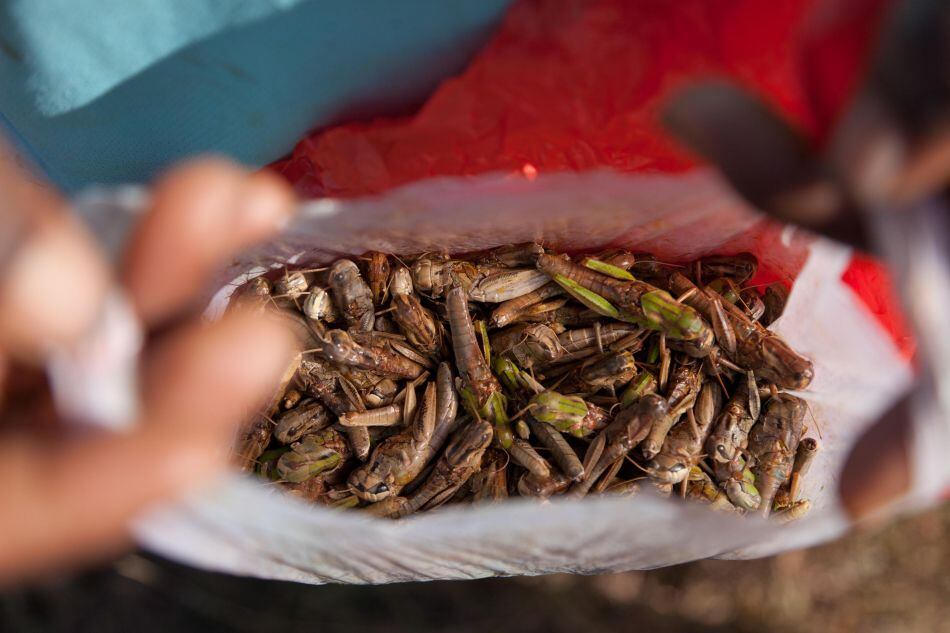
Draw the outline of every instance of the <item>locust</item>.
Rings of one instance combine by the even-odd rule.
[[[418,377],[423,371],[422,365],[388,349],[380,345],[362,346],[355,341],[352,335],[343,330],[332,330],[327,333],[326,340],[323,344],[322,351],[323,356],[328,360],[336,363],[395,377],[412,379]]]
[[[274,296],[287,300],[285,303],[291,304],[295,304],[301,296],[305,294],[309,285],[309,281],[304,273],[300,271],[289,272],[285,270],[284,275],[278,279],[274,285]]]
[[[271,439],[273,432],[273,424],[266,416],[255,416],[241,430],[235,442],[234,453],[234,460],[242,470],[252,470],[257,459],[265,450]]]
[[[469,298],[476,301],[491,303],[500,303],[518,298],[541,288],[551,281],[550,277],[546,274],[533,268],[527,269],[513,269],[492,273],[480,278],[471,285],[468,290]]]
[[[722,403],[721,388],[714,382],[706,382],[702,387],[691,410],[687,410],[687,415],[668,434],[659,453],[647,463],[646,468],[652,477],[664,483],[676,484],[682,482],[698,462],[706,439],[715,420]]]
[[[471,410],[473,416],[480,419],[489,419],[495,426],[495,438],[503,448],[509,448],[513,440],[513,436],[505,409],[506,403],[499,383],[490,370],[488,363],[475,337],[474,328],[468,309],[466,293],[462,288],[457,286],[448,292],[446,299],[448,318],[451,332],[456,364],[461,379],[463,399]]]
[[[291,450],[281,455],[277,462],[276,470],[282,479],[294,483],[299,483],[320,474],[326,473],[340,468],[352,453],[348,443],[342,434],[331,428],[326,428],[316,433],[308,435],[291,445]]]
[[[318,286],[311,286],[302,304],[302,311],[305,317],[317,322],[330,323],[337,321],[339,317],[331,295],[326,289]]]
[[[773,283],[766,287],[763,298],[764,310],[761,320],[762,324],[767,327],[776,321],[783,313],[788,299],[789,293],[788,289],[780,283]]]
[[[406,516],[426,506],[435,507],[448,500],[479,468],[485,451],[491,443],[493,435],[491,425],[485,421],[474,421],[460,429],[453,435],[444,452],[424,484],[409,497],[391,497],[367,508],[371,513],[380,516]]]
[[[537,306],[548,300],[562,295],[563,291],[559,285],[549,279],[546,283],[530,292],[525,293],[507,300],[499,304],[492,312],[489,319],[489,325],[494,328],[502,328],[514,322],[533,306]]]
[[[613,494],[621,503],[638,503],[642,490],[736,514],[774,514],[778,523],[800,518],[812,503],[798,497],[819,445],[813,438],[802,438],[806,404],[787,390],[807,389],[814,372],[813,363],[766,327],[780,315],[789,294],[785,283],[760,288],[757,259],[748,254],[707,256],[693,262],[669,261],[622,248],[567,255],[530,242],[464,254],[425,253],[392,255],[375,250],[319,268],[288,267],[248,281],[231,295],[233,307],[280,314],[301,347],[268,402],[248,417],[234,441],[232,457],[237,466],[296,498],[336,511],[355,508],[371,516],[399,518],[449,505],[498,503],[515,496],[538,500]]]
[[[391,269],[388,257],[383,253],[377,251],[373,251],[366,254],[364,258],[366,261],[366,277],[371,294],[372,299],[375,306],[383,306],[389,293],[389,288]]]
[[[566,491],[572,481],[557,471],[552,471],[546,476],[540,476],[533,472],[527,472],[518,480],[517,489],[520,495],[526,497],[533,497],[545,499],[551,496]]]
[[[596,405],[587,402],[579,396],[564,395],[552,390],[546,390],[532,397],[530,415],[537,421],[550,425],[559,431],[577,437],[587,437],[603,429],[609,422],[610,417],[607,411]]]
[[[565,258],[549,255],[541,255],[538,259],[537,267],[549,275],[570,294],[589,308],[603,315],[661,331],[671,338],[682,340],[704,339],[708,327],[696,311],[674,299],[665,291],[641,281],[616,279],[571,262]]]
[[[751,399],[747,383],[740,381],[715,424],[714,428],[708,438],[706,444],[706,448],[712,460],[722,463],[730,462],[748,446],[748,434],[756,420],[751,414],[749,404]]]
[[[633,354],[627,351],[606,354],[579,368],[576,373],[569,377],[559,388],[566,393],[591,394],[603,389],[615,390],[623,387],[633,380],[638,371]]]
[[[537,438],[539,443],[550,451],[552,458],[562,473],[574,481],[581,481],[585,475],[584,466],[574,450],[561,434],[551,425],[531,419],[529,423],[532,432]]]
[[[510,327],[495,334],[491,337],[491,346],[497,354],[511,357],[520,367],[529,368],[557,360],[562,355],[563,350],[558,339],[558,335],[550,326],[543,324],[525,324]]]
[[[669,431],[684,413],[693,406],[699,393],[702,382],[700,369],[698,365],[679,365],[671,380],[668,398],[668,410],[667,415],[657,420],[651,428],[641,447],[641,452],[646,459],[651,459],[659,453]]]
[[[635,335],[641,333],[643,329],[631,324],[612,322],[614,323],[598,324],[593,327],[568,330],[558,335],[558,341],[565,352],[575,352],[589,348],[596,347],[601,350],[630,335]]]
[[[317,431],[330,425],[332,421],[326,407],[319,402],[308,398],[282,414],[276,421],[277,422],[274,432],[275,439],[284,444],[290,444],[298,440],[305,435]]]
[[[466,293],[475,281],[485,276],[490,272],[497,269],[483,266],[479,267],[474,263],[466,261],[452,260],[439,255],[428,255],[418,258],[412,267],[412,279],[415,286],[419,291],[433,297],[441,297],[454,287],[460,287]]]
[[[473,502],[496,502],[508,498],[507,468],[508,462],[507,454],[503,450],[489,448],[483,455],[481,467],[470,479],[468,483],[473,495]]]
[[[346,259],[341,259],[334,263],[329,270],[329,280],[337,308],[349,326],[364,332],[372,331],[375,317],[373,297],[373,293],[361,275],[355,263]]]
[[[734,363],[746,369],[753,370],[758,376],[787,389],[804,389],[810,383],[814,373],[813,364],[805,357],[797,353],[779,336],[752,320],[737,307],[725,301],[714,291],[698,287],[677,271],[670,275],[669,282],[672,291],[684,296],[684,301],[722,328],[723,337],[732,341],[723,349]]]
[[[796,453],[802,434],[806,405],[802,399],[788,394],[778,394],[768,401],[761,420],[749,433],[749,451],[755,462],[752,468],[762,498],[761,513],[767,517],[779,488],[790,478]]]
[[[714,473],[716,480],[723,488],[727,497],[735,508],[745,511],[754,511],[762,506],[762,496],[757,486],[755,473],[749,468],[746,461],[741,455],[737,455],[734,459],[728,462],[715,462],[714,467]]]
[[[400,331],[405,336],[408,343],[417,349],[423,354],[433,356],[438,355],[441,350],[442,330],[440,322],[436,319],[432,311],[424,307],[418,296],[413,293],[399,293],[393,292],[392,304],[393,318]]]
[[[737,284],[741,284],[751,279],[758,270],[758,260],[751,253],[741,253],[730,256],[708,256],[699,260],[699,269],[701,277],[710,280],[719,277],[729,278]]]
[[[429,444],[435,431],[437,419],[436,383],[429,383],[411,426],[403,431],[386,439],[374,449],[370,459],[351,473],[348,482],[357,496],[368,501],[379,501],[391,495],[398,494],[401,488],[413,480],[424,469],[429,451]]]
[[[544,254],[544,249],[540,244],[532,242],[501,246],[489,251],[484,255],[476,260],[477,264],[484,266],[514,268],[533,265],[539,255]]]
[[[656,423],[669,415],[669,405],[667,400],[655,394],[651,394],[642,398],[635,404],[621,410],[610,424],[600,432],[588,448],[584,460],[584,467],[587,474],[584,480],[574,484],[570,490],[576,494],[586,493],[602,474],[620,460],[644,439]]]

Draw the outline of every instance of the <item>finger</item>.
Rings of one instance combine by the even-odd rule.
[[[77,338],[88,329],[97,317],[109,282],[108,270],[92,239],[76,219],[65,212],[64,202],[24,166],[16,162],[12,154],[0,141],[0,348],[19,358],[34,358]]]
[[[875,51],[862,88],[853,98],[850,107],[840,116],[829,148],[829,160],[857,199],[864,205],[873,209],[904,206],[943,190],[950,176],[950,75],[947,64],[950,59],[950,4],[943,0],[906,0],[893,6],[881,27]]]
[[[734,188],[755,207],[782,221],[794,223],[853,245],[866,247],[868,241],[863,226],[846,196],[833,178],[822,170],[820,158],[812,150],[801,135],[775,112],[768,108],[757,98],[730,84],[718,82],[699,85],[682,92],[668,104],[663,115],[664,125],[679,139],[718,168]]]
[[[865,434],[860,438],[851,451],[841,476],[839,491],[844,508],[850,517],[856,521],[869,517],[877,510],[903,495],[909,490],[911,482],[909,455],[910,447],[908,398],[905,397]]]
[[[292,351],[286,327],[238,313],[210,326],[195,326],[169,339],[148,372],[145,417],[132,434],[99,436],[58,445],[47,445],[35,438],[6,439],[0,448],[0,559],[0,580],[7,580],[56,565],[75,563],[109,553],[126,539],[127,522],[150,503],[200,483],[217,474],[223,466],[229,437],[238,418],[265,398],[285,368]]]
[[[905,206],[942,190],[950,177],[950,109],[947,114],[947,120],[933,126],[928,133],[917,138],[908,136],[900,123],[877,96],[863,92],[840,122],[829,151],[829,160],[857,199],[872,209]]]
[[[299,344],[285,319],[273,313],[259,313],[237,310],[224,317],[219,324],[191,326],[184,334],[175,335],[149,358],[143,375],[144,405],[150,423],[158,424],[167,429],[178,429],[190,437],[209,436],[220,447],[220,437],[228,438],[234,433],[236,420],[244,419],[266,394],[259,389],[243,393],[246,385],[265,384],[271,388],[283,374],[290,362],[291,353]],[[181,417],[181,411],[189,411],[188,417]],[[254,367],[254,363],[263,363],[263,367]]]
[[[237,165],[221,159],[202,159],[173,170],[155,187],[153,208],[143,219],[133,235],[125,260],[124,281],[143,320],[152,324],[169,319],[189,305],[204,287],[211,273],[242,248],[269,237],[285,223],[292,212],[294,199],[290,187],[279,177],[268,172],[248,173]]]

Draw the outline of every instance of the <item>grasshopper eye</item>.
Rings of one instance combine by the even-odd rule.
[[[389,487],[386,483],[382,482],[367,490],[366,492],[374,495],[378,495],[383,494],[390,491]]]
[[[685,465],[681,463],[677,463],[672,466],[669,470],[671,473],[676,473],[680,472],[685,469]]]
[[[716,447],[717,452],[723,457],[728,459],[729,457],[728,453],[727,453],[725,445],[719,443]]]

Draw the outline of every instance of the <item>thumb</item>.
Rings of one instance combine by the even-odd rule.
[[[225,465],[229,442],[238,422],[273,390],[293,352],[288,330],[276,322],[237,313],[211,325],[195,325],[170,336],[147,371],[144,417],[134,432],[124,435],[104,435],[57,443],[30,437],[5,438],[0,447],[0,561],[0,581],[66,563],[75,563],[104,555],[126,540],[128,521],[148,505],[217,474]]]
[[[907,493],[911,485],[909,404],[912,394],[903,398],[896,404],[857,441],[847,460],[840,479],[839,492],[843,506],[852,520],[857,521],[871,516],[874,512]]]

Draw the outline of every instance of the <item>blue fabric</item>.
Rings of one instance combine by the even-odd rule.
[[[459,71],[488,38],[511,0],[359,0],[242,0],[8,0],[0,14],[0,125],[7,125],[56,182],[70,191],[90,183],[145,181],[171,161],[199,152],[218,151],[251,165],[261,165],[283,156],[307,130],[347,119],[404,112],[421,101],[443,78]]]
[[[277,10],[289,8],[302,0],[105,0],[8,0],[0,10],[0,29],[9,32],[20,50],[29,74],[28,88],[34,96],[37,109],[43,115],[57,115],[84,105],[136,73],[183,47],[224,29],[266,16]]]

